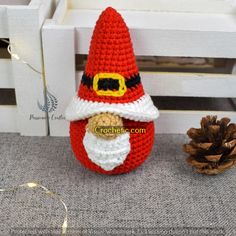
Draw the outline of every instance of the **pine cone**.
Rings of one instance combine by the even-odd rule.
[[[88,123],[86,128],[87,128],[89,132],[92,132],[95,136],[106,139],[113,139],[122,133],[109,132],[105,133],[99,128],[104,128],[118,127],[122,128],[123,126],[123,122],[121,117],[117,115],[110,113],[106,112],[108,113],[102,113],[95,115],[88,119]],[[103,129],[104,132],[105,129]]]
[[[221,120],[217,120],[217,116],[207,116],[201,119],[201,128],[199,129],[192,128],[188,130],[187,135],[192,139],[189,144],[185,144],[183,147],[185,152],[191,155],[187,159],[187,163],[192,166],[196,168],[197,172],[202,174],[215,175],[220,173],[232,167],[236,164],[236,124],[230,123],[230,118],[222,118]]]

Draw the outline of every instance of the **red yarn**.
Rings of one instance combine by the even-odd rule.
[[[121,15],[117,11],[110,7],[109,7],[101,14],[96,24],[91,41],[87,64],[86,63],[85,74],[93,78],[97,73],[116,73],[121,74],[127,81],[130,77],[138,74],[138,69],[136,62],[129,31]],[[78,96],[83,99],[92,101],[112,103],[123,103],[132,102],[138,99],[144,95],[144,92],[142,84],[140,84],[132,89],[128,89],[126,93],[122,97],[106,96],[98,96],[94,90],[82,84],[80,84]]]
[[[138,69],[136,63],[130,36],[129,31],[121,15],[117,11],[110,7],[103,11],[96,23],[91,42],[90,47],[89,53],[88,60],[85,71],[87,75],[92,76],[98,73],[103,72],[113,72],[118,73],[128,78],[133,75],[138,73]]]
[[[119,13],[112,8],[107,8],[100,16],[96,24],[92,38],[85,73],[88,76],[92,78],[99,73],[117,73],[123,76],[126,81],[138,74],[138,69],[136,63],[129,31],[124,21]],[[134,134],[130,133],[130,138],[131,150],[127,157],[122,165],[118,166],[111,171],[106,171],[94,163],[89,159],[86,151],[83,145],[83,140],[86,130],[87,119],[85,120],[79,120],[70,123],[70,136],[72,148],[77,159],[87,168],[94,171],[105,174],[119,174],[128,172],[134,169],[143,163],[148,156],[152,148],[154,140],[154,122],[137,122],[123,119],[125,127],[146,128],[146,134]],[[82,99],[94,102],[119,103],[123,104],[136,101],[144,95],[143,87],[141,83],[127,89],[123,96],[114,96],[98,95],[91,86],[89,87],[81,83],[79,89],[78,96]]]
[[[113,174],[119,174],[126,173],[136,168],[142,164],[147,158],[152,148],[154,140],[154,122],[137,122],[129,120],[123,120],[125,127],[144,128],[146,129],[146,133],[142,134],[134,134],[130,133],[131,152],[128,155],[126,159],[123,164],[115,168],[111,171],[106,171],[94,163],[89,159],[85,149],[83,145],[83,140],[85,133],[85,128],[88,120],[81,120],[70,123],[70,138],[73,151],[77,159],[87,168],[94,171],[99,173],[112,175]]]

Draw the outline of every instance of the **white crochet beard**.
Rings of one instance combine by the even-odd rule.
[[[112,170],[116,167],[122,165],[130,151],[131,147],[129,139],[130,139],[130,135],[129,133],[125,133],[111,140],[107,140],[97,137],[93,134],[90,132],[86,130],[86,132],[83,140],[83,144],[90,160],[94,163],[99,166],[103,169],[107,171],[111,171]]]

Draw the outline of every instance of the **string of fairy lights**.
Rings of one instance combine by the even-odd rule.
[[[37,73],[41,75],[44,75],[44,73],[39,71],[39,70],[36,69],[27,62],[21,58],[18,54],[12,52],[13,45],[11,44],[10,43],[8,40],[2,39],[0,40],[8,44],[7,50],[8,52],[11,56],[11,57],[20,62],[24,64],[30,68],[32,70]]]
[[[61,235],[66,235],[68,224],[68,210],[67,206],[63,200],[60,196],[60,195],[56,193],[49,190],[49,189],[42,185],[36,182],[28,182],[30,183],[25,183],[14,187],[4,188],[0,188],[0,192],[11,192],[22,188],[29,189],[37,189],[41,190],[44,194],[53,198],[57,200],[63,205],[64,211],[64,218],[63,222],[61,226]],[[44,72],[42,72],[36,69],[29,63],[21,58],[17,53],[13,53],[12,50],[13,46],[9,41],[4,39],[0,39],[2,41],[7,44],[8,44],[7,49],[11,57],[25,65],[35,72],[39,74],[43,77],[43,80],[45,80]],[[14,50],[15,52],[15,47]]]

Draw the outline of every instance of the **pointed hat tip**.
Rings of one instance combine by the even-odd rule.
[[[110,7],[108,7],[104,10],[102,14],[105,15],[103,14],[107,15],[105,14],[112,15],[119,15],[119,14],[116,9],[113,9],[115,8],[108,6]]]
[[[103,11],[106,12],[117,12],[113,7],[110,6],[108,7]]]

